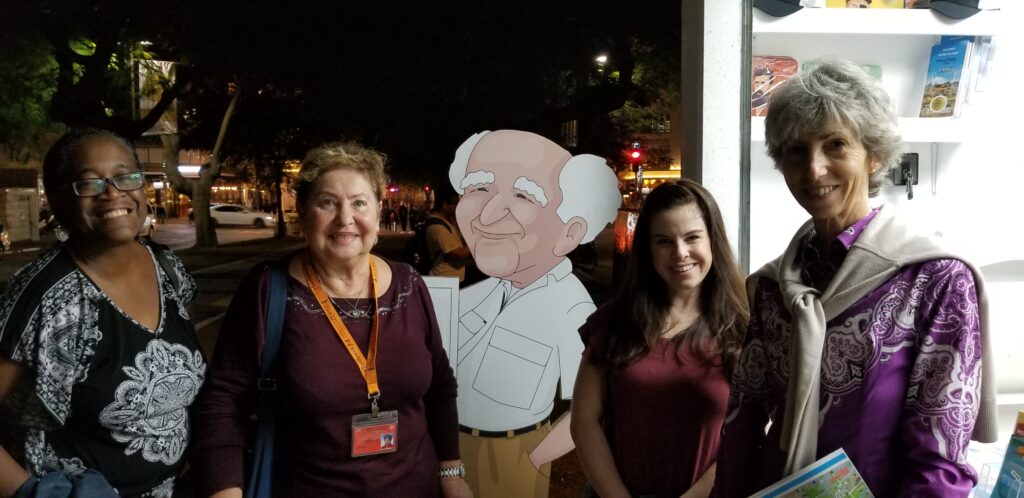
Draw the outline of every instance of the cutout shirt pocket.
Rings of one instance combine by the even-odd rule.
[[[472,388],[498,403],[529,410],[535,397],[545,370],[549,362],[553,348],[501,327],[496,326],[474,381]]]

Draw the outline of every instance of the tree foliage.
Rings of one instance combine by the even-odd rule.
[[[515,128],[534,131],[557,140],[562,123],[575,120],[579,124],[578,150],[610,156],[618,150],[639,108],[670,106],[678,98],[680,6],[677,0],[625,2],[610,0],[530,0],[499,2],[409,0],[404,2],[276,2],[255,6],[243,0],[162,2],[40,0],[27,10],[25,24],[44,38],[52,85],[38,99],[49,100],[49,117],[62,124],[104,126],[137,138],[158,119],[161,106],[148,116],[131,116],[131,61],[158,59],[179,62],[176,82],[165,82],[163,105],[178,97],[182,147],[209,149],[223,135],[217,160],[246,170],[256,179],[273,182],[287,159],[299,159],[311,145],[340,139],[357,140],[388,154],[393,176],[412,181],[443,178],[454,149],[470,134],[484,129]],[[235,104],[231,127],[223,131],[224,112],[232,100]],[[601,53],[608,57],[603,65],[594,61]]]
[[[40,161],[46,136],[57,130],[58,126],[49,118],[48,111],[49,102],[56,90],[55,82],[57,66],[46,40],[29,30],[19,21],[26,14],[24,5],[18,5],[0,17],[0,146],[7,161],[24,164],[34,159]]]

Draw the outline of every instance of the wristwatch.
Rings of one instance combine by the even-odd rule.
[[[442,478],[457,477],[464,478],[466,474],[465,468],[464,464],[460,463],[459,465],[453,467],[443,468],[439,470],[439,477]]]

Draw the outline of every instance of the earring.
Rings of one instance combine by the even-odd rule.
[[[56,238],[60,242],[65,242],[69,239],[69,235],[64,227],[59,224],[57,224],[54,230],[54,234]]]

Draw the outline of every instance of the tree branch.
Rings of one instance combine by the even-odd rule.
[[[179,140],[179,135],[160,135],[161,141],[163,146],[164,154],[163,172],[175,191],[184,195],[191,199],[194,195],[195,183],[183,177],[178,168]]]
[[[241,88],[236,87],[223,118],[214,147],[211,153],[210,160],[210,174],[214,179],[219,175],[221,163],[220,159],[220,155],[225,136],[231,119],[239,97],[241,93]]]
[[[130,137],[134,138],[140,136],[155,125],[170,106],[183,92],[188,83],[184,78],[177,76],[173,85],[162,92],[160,99],[147,115],[139,120],[132,123]]]

